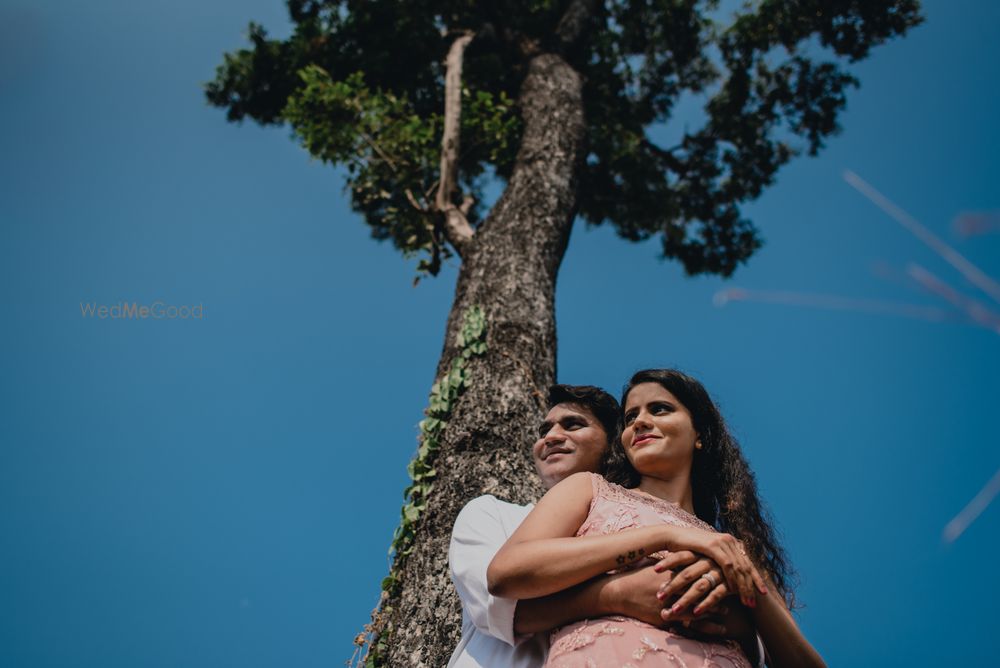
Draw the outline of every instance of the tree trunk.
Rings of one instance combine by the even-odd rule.
[[[465,249],[437,376],[442,377],[459,351],[456,340],[467,308],[478,304],[487,320],[487,352],[469,360],[470,385],[457,403],[442,437],[436,465],[437,477],[417,532],[413,551],[397,565],[402,585],[399,596],[386,602],[389,667],[443,668],[460,636],[460,605],[447,571],[447,554],[450,532],[458,511],[471,499],[486,492],[515,503],[535,501],[542,491],[531,461],[530,448],[548,387],[556,378],[555,282],[574,219],[578,168],[583,156],[584,120],[580,77],[559,55],[541,54],[531,60],[519,99],[525,129],[512,177],[505,191]]]

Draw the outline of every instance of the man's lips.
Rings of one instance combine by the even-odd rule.
[[[633,439],[632,445],[633,447],[638,446],[656,439],[657,437],[651,434],[643,434]]]
[[[542,462],[546,460],[551,456],[557,454],[568,454],[572,452],[570,449],[562,447],[553,447],[552,449],[546,450],[542,458]]]

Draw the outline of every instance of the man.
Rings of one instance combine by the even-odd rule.
[[[462,601],[463,615],[462,637],[448,664],[448,668],[541,668],[548,650],[547,631],[585,616],[624,615],[659,625],[663,604],[655,594],[670,576],[645,568],[592,580],[543,598],[519,601],[498,598],[488,594],[486,571],[495,554],[530,512],[532,506],[519,506],[485,495],[468,502],[455,521],[449,552],[450,574]],[[553,385],[548,396],[549,411],[540,426],[531,454],[546,490],[572,474],[583,471],[599,472],[611,439],[618,436],[620,413],[617,401],[602,389],[591,386]],[[699,622],[702,631],[718,634],[722,628],[709,621]]]

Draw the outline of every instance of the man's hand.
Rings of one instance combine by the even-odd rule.
[[[669,555],[653,566],[628,571],[611,576],[607,582],[610,604],[615,612],[662,628],[666,623],[694,619],[713,613],[729,593],[721,578],[721,571],[712,560],[688,551],[681,551]],[[714,573],[720,584],[714,588],[707,587],[708,581],[700,575],[709,572]]]
[[[651,566],[627,571],[609,576],[608,589],[611,607],[616,614],[631,617],[655,626],[664,626],[664,621],[661,615],[664,604],[658,594],[664,585],[674,576],[668,572],[664,573],[658,572]]]
[[[752,664],[758,664],[760,657],[756,630],[750,610],[741,604],[735,597],[730,597],[725,604],[717,606],[716,611],[711,614],[675,622],[670,625],[671,630],[681,635],[703,640],[731,639],[739,643]]]
[[[609,575],[600,575],[586,582],[548,596],[531,599],[522,599],[517,604],[514,620],[514,631],[520,635],[541,632],[582,619],[614,615],[623,615],[660,627],[665,626],[661,615],[663,604],[656,594],[671,577],[672,573],[658,573],[651,566]]]
[[[717,607],[715,612],[697,617],[685,616],[681,621],[672,623],[671,628],[678,628],[683,629],[682,634],[695,634],[736,640],[741,641],[745,639],[755,640],[756,634],[755,628],[750,610],[739,603],[736,598],[730,598],[727,602]]]

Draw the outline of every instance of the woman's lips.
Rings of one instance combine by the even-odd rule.
[[[644,434],[635,438],[632,443],[633,447],[638,446],[656,439],[655,435],[649,434]]]

